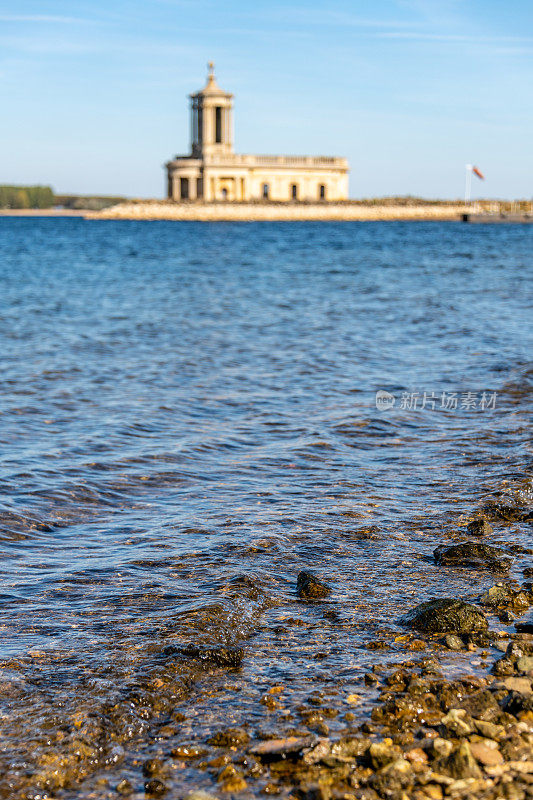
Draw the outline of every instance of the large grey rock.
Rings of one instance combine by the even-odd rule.
[[[508,570],[512,562],[501,550],[478,542],[464,542],[454,545],[440,545],[434,552],[434,556],[436,563],[440,565],[459,566],[463,566],[488,569],[496,571],[504,571]]]
[[[473,605],[454,598],[438,598],[418,605],[399,620],[400,624],[405,625],[420,631],[428,633],[442,633],[453,632],[458,634],[483,632],[488,630],[488,622],[482,611]]]

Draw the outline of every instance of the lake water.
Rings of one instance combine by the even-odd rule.
[[[489,572],[436,567],[431,554],[438,544],[463,540],[466,524],[489,502],[531,507],[529,428],[532,406],[531,227],[418,222],[221,224],[0,218],[0,478],[1,608],[0,785],[6,796],[37,797],[43,786],[69,797],[105,797],[123,775],[142,787],[139,758],[183,741],[203,741],[223,724],[247,724],[251,730],[295,726],[291,709],[312,692],[360,691],[364,674],[379,660],[405,659],[397,617],[417,603],[434,596],[475,597],[496,579]],[[513,555],[512,577],[531,564],[531,525],[497,522],[491,541]],[[243,646],[242,668],[228,671],[168,653],[188,644]],[[294,590],[301,569],[311,569],[333,588],[326,603],[301,604]],[[187,766],[174,780],[177,787],[209,786],[210,778]],[[77,744],[82,730],[92,752],[54,772]],[[269,709],[261,699],[276,684],[287,692],[283,709]],[[393,408],[376,409],[377,390],[394,395]],[[466,666],[450,659],[449,670]]]

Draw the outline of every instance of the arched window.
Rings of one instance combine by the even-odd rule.
[[[189,199],[189,178],[180,178],[180,196],[183,201]]]
[[[298,186],[295,184],[291,184],[291,197],[294,201],[298,199]]]
[[[268,199],[269,197],[269,185],[268,183],[264,183],[262,187],[262,195],[263,199]]]
[[[228,198],[228,191],[226,187],[222,188],[221,195],[223,200],[227,200]]]
[[[324,184],[320,184],[319,189],[319,199],[321,200],[325,200],[326,198],[326,188]]]

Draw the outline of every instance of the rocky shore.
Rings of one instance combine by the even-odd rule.
[[[449,597],[421,604],[399,621],[412,631],[404,636],[405,663],[389,671],[378,663],[365,677],[365,685],[378,693],[369,719],[357,725],[355,710],[362,696],[354,694],[344,696],[343,729],[330,737],[327,722],[339,716],[336,700],[342,689],[325,692],[311,690],[306,702],[287,712],[287,724],[279,735],[265,736],[247,726],[221,728],[206,741],[186,741],[143,762],[144,790],[148,796],[163,796],[170,792],[174,777],[186,766],[195,766],[200,775],[211,780],[213,788],[194,790],[185,795],[190,800],[216,800],[220,795],[250,797],[259,793],[308,800],[440,800],[447,798],[466,798],[523,800],[533,796],[533,626],[529,623],[517,624],[517,632],[491,631],[485,612],[502,616],[522,612],[533,603],[533,584],[526,582],[521,587],[502,582],[494,585],[474,605]],[[444,678],[438,653],[450,650],[472,653],[480,650],[485,658],[491,648],[501,653],[487,674]],[[298,577],[297,592],[304,601],[317,602],[328,594],[327,586],[307,571]],[[265,714],[284,707],[285,686],[271,686],[264,696]],[[116,787],[120,794],[134,793],[134,785],[126,779]]]
[[[494,534],[492,524],[531,523],[532,515],[527,508],[490,502],[466,526],[460,543],[436,546],[432,556],[439,569],[486,570],[495,579],[479,596],[439,597],[416,604],[363,645],[368,654],[365,672],[347,668],[335,676],[310,677],[302,692],[291,685],[290,671],[282,683],[255,673],[245,636],[228,643],[204,644],[199,637],[165,645],[158,639],[127,649],[124,665],[111,665],[79,674],[74,692],[52,694],[48,680],[41,685],[40,666],[46,662],[46,652],[32,651],[27,656],[27,679],[20,679],[23,658],[4,662],[0,683],[3,697],[9,698],[10,712],[2,721],[3,748],[0,777],[0,796],[19,800],[147,798],[190,800],[250,799],[264,794],[292,800],[523,800],[533,797],[533,620],[526,616],[533,605],[532,566],[522,566],[523,581],[510,577],[514,552],[533,554],[533,550],[518,546],[502,549],[479,540]],[[317,614],[307,653],[316,664],[328,656],[320,647],[321,627],[341,624],[330,584],[317,572],[305,569],[295,576],[292,591],[295,607],[277,629],[281,643],[291,628],[305,628],[307,612]],[[232,589],[256,604],[259,615],[284,604],[266,595],[253,577],[241,576],[232,582]],[[79,666],[72,656],[53,656],[58,677]],[[40,729],[27,735],[28,710]]]
[[[182,666],[196,665],[195,684],[205,681],[213,706],[238,678],[246,655],[243,647],[167,647],[155,655],[152,666],[145,664],[134,683],[131,675],[119,693],[100,707],[81,693],[69,715],[59,707],[54,708],[48,724],[54,733],[48,741],[28,741],[27,758],[11,766],[0,779],[2,796],[32,800],[57,797],[74,798],[83,784],[83,796],[102,799],[159,797],[211,800],[234,796],[246,800],[259,794],[297,800],[501,800],[525,800],[533,796],[533,623],[517,622],[514,630],[491,630],[490,617],[509,622],[533,605],[532,582],[499,581],[491,586],[474,604],[455,598],[440,598],[417,605],[397,621],[405,630],[393,638],[404,654],[400,662],[386,664],[386,652],[393,643],[385,637],[368,643],[367,648],[379,652],[371,669],[364,676],[360,692],[347,691],[342,683],[321,687],[310,684],[308,696],[295,703],[288,684],[263,687],[264,722],[231,722],[231,711],[225,713],[228,723],[202,734],[201,708],[195,711],[190,673],[186,678]],[[323,605],[331,589],[311,571],[298,574],[294,590],[302,604]],[[460,653],[482,668],[451,677],[444,674],[444,662],[448,653]],[[3,689],[15,697],[22,687],[4,682]],[[139,736],[151,746],[137,749]],[[186,726],[190,715],[198,724]]]
[[[86,219],[177,220],[203,221],[313,221],[428,220],[442,221],[460,220],[465,211],[464,205],[456,205],[370,205],[358,202],[305,204],[269,203],[176,203],[160,201],[144,201],[140,202],[125,202],[100,211],[85,214]]]
[[[305,727],[297,727],[285,737],[254,741],[245,729],[225,729],[210,740],[207,750],[184,746],[171,753],[173,760],[196,759],[201,767],[212,774],[221,793],[242,793],[258,789],[265,794],[286,795],[313,800],[340,799],[441,800],[445,798],[522,798],[533,797],[533,695],[531,691],[533,668],[533,642],[531,634],[516,634],[505,647],[505,652],[485,678],[470,676],[448,681],[440,673],[438,658],[431,656],[409,660],[400,668],[385,674],[378,670],[367,677],[378,685],[380,694],[370,720],[353,730],[348,724],[344,733],[334,738],[311,733]],[[310,716],[327,718],[330,713],[325,697],[311,695],[308,708],[300,708],[300,718],[309,724]],[[160,776],[149,780],[144,789],[153,793],[165,793],[164,770],[173,770],[175,761],[166,764],[164,759],[156,766]],[[457,636],[446,645],[472,649],[484,644],[481,640]],[[192,792],[188,800],[208,800],[212,793]],[[504,649],[503,639],[496,638],[497,647]],[[357,698],[347,697],[346,703],[357,703]],[[147,769],[156,769],[153,761]],[[279,696],[274,686],[272,696]]]

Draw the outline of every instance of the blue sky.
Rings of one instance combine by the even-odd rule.
[[[0,100],[4,122],[0,129],[0,183],[47,183],[62,191],[160,197],[164,192],[163,162],[189,148],[188,93],[204,85],[207,60],[215,60],[219,85],[235,94],[236,151],[253,153],[336,154],[348,156],[351,166],[351,197],[411,194],[433,197],[458,197],[464,192],[464,164],[473,161],[486,175],[486,181],[474,183],[475,194],[493,197],[533,197],[533,106],[531,102],[533,35],[533,5],[527,0],[505,4],[497,0],[387,0],[340,2],[227,0],[223,3],[203,0],[0,0]]]

